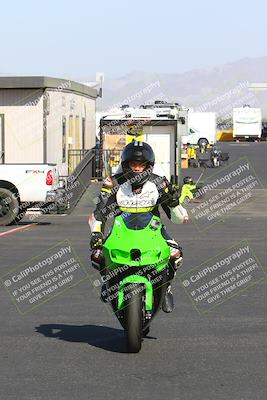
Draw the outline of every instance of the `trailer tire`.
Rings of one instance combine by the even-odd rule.
[[[9,190],[5,188],[0,187],[0,226],[7,226],[12,224],[15,223],[17,218],[19,214],[19,201],[14,193]]]

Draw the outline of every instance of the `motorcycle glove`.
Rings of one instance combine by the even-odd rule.
[[[169,185],[168,189],[168,197],[169,197],[167,202],[167,206],[171,208],[173,208],[179,205],[179,199],[180,195],[178,187],[175,185]]]
[[[91,237],[90,244],[91,249],[98,249],[102,248],[103,244],[103,234],[100,232],[93,232]]]

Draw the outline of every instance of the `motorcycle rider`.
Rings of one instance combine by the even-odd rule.
[[[159,204],[173,223],[182,223],[188,221],[188,215],[185,209],[179,205],[179,195],[176,189],[170,184],[166,178],[153,173],[153,169],[155,161],[155,157],[153,149],[146,143],[134,140],[123,149],[121,160],[121,171],[106,179],[103,184],[94,213],[89,218],[89,223],[92,234],[90,243],[92,251],[91,258],[93,266],[100,270],[100,273],[105,274],[104,259],[101,253],[101,249],[104,241],[104,231],[105,225],[110,218],[123,212],[135,213],[150,212],[159,217]],[[169,279],[169,283],[162,306],[163,312],[172,312],[174,306],[173,299],[173,295],[171,291],[171,282],[175,275],[177,269],[182,265],[183,257],[182,249],[167,233],[164,226],[161,233],[170,247],[171,254],[170,265],[168,269]],[[106,302],[104,294],[105,288],[105,283],[102,287],[101,299]]]
[[[205,154],[207,152],[208,148],[206,140],[200,140],[199,147],[199,153],[201,154]]]
[[[211,165],[213,168],[221,166],[220,165],[221,151],[219,150],[217,146],[214,145],[211,150],[211,156],[210,154],[211,161]]]
[[[194,194],[195,194],[197,190],[197,186],[194,184],[193,179],[189,176],[188,176],[183,179],[183,184],[180,197],[179,198],[179,203],[182,204],[187,200],[188,201],[192,200],[194,198]]]

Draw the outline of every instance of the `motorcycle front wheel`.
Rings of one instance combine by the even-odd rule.
[[[143,333],[143,300],[142,296],[143,292],[143,289],[141,285],[134,285],[136,286],[127,293],[127,299],[125,302],[124,314],[125,320],[125,326],[128,352],[133,353],[138,353],[141,349]]]

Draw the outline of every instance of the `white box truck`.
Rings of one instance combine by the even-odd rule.
[[[214,145],[216,142],[216,113],[210,112],[195,112],[189,110],[188,115],[188,134],[182,137],[182,143],[184,144],[199,145],[202,141],[202,143]]]
[[[260,138],[262,133],[262,116],[260,108],[255,108],[248,106],[244,106],[240,108],[233,108],[233,138],[236,139],[256,139],[256,140]]]

